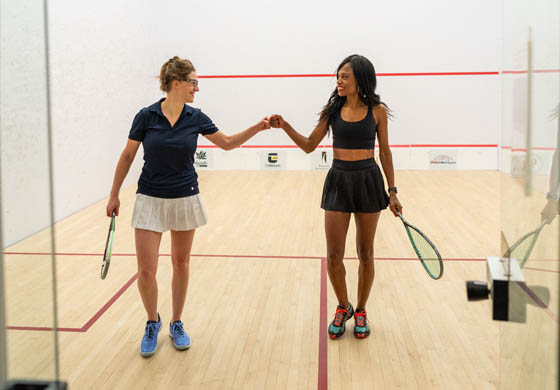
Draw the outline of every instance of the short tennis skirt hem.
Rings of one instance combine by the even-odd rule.
[[[169,230],[182,231],[192,230],[207,224],[208,218],[203,204],[199,194],[180,198],[170,198],[172,199],[154,197],[142,194],[137,194],[131,224],[133,228],[148,230],[162,233]]]
[[[321,204],[321,208],[328,211],[334,211],[350,213],[376,213],[387,208],[389,204],[389,197],[385,189],[383,177],[379,168],[374,159],[370,159],[354,161],[334,160],[325,180]]]

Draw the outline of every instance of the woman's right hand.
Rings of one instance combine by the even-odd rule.
[[[108,201],[106,208],[106,213],[107,217],[111,217],[112,216],[112,212],[115,211],[115,215],[118,216],[119,214],[120,202],[118,196],[115,197],[111,196]]]
[[[283,128],[286,122],[285,121],[281,115],[275,114],[270,117],[270,125],[275,128]]]
[[[547,224],[551,224],[552,222],[555,218],[558,213],[558,203],[556,200],[550,199],[547,202],[547,203],[541,212],[541,221],[545,221]]]

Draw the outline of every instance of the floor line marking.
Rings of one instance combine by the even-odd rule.
[[[96,313],[87,321],[85,325],[80,328],[65,328],[61,327],[57,328],[57,331],[62,332],[75,332],[82,333],[87,332],[96,321],[117,301],[132,284],[136,281],[138,274],[136,273],[129,281],[122,286],[112,298]],[[42,327],[20,326],[7,326],[6,329],[11,330],[38,331],[53,331],[53,327]]]
[[[191,257],[227,258],[246,258],[269,259],[304,259],[321,260],[324,258],[320,256],[299,256],[277,255],[243,255],[221,254],[217,255],[213,254],[190,254]],[[396,261],[418,261],[418,257],[375,257],[374,260],[387,261],[393,260]],[[103,253],[55,253],[54,256],[85,256],[102,257]],[[3,252],[4,255],[32,255],[43,256],[52,255],[52,253],[42,252],[9,252]],[[486,261],[486,258],[444,258],[444,262],[465,261],[472,261],[477,262]],[[135,257],[136,253],[113,253],[112,256]],[[345,257],[344,260],[358,260],[358,257]],[[172,254],[162,253],[159,257],[170,257]]]
[[[318,390],[327,390],[328,386],[328,361],[327,328],[326,321],[327,323],[327,260],[324,256],[321,260],[320,294],[320,321],[319,332],[318,365]]]

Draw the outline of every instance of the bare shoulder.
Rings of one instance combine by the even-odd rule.
[[[372,109],[376,123],[382,123],[387,121],[388,112],[387,108],[384,104],[380,104],[378,105]]]

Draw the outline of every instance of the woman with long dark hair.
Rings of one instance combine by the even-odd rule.
[[[376,73],[373,65],[365,56],[351,55],[342,61],[337,70],[337,85],[320,114],[319,123],[307,138],[299,133],[280,115],[274,115],[270,118],[272,127],[282,128],[293,141],[306,153],[312,152],[332,128],[333,135],[333,163],[324,184],[321,206],[325,211],[325,229],[327,245],[328,275],[338,300],[335,316],[328,329],[329,335],[333,339],[344,335],[346,320],[355,317],[354,335],[359,338],[366,338],[370,333],[366,310],[366,305],[374,279],[374,269],[373,242],[381,210],[389,207],[393,213],[402,212],[402,206],[397,197],[391,151],[389,147],[387,125],[388,109],[376,92]],[[356,248],[360,263],[358,279],[357,305],[355,311],[348,298],[344,264],[345,242],[351,215],[353,213],[356,225]],[[389,194],[385,190],[383,177],[374,158],[374,150],[376,133],[379,141],[379,155],[387,181]]]

